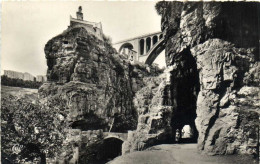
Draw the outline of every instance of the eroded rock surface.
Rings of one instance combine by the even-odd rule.
[[[100,40],[91,34],[86,29],[80,28],[69,28],[59,35],[51,39],[45,46],[45,51],[48,68],[47,74],[48,82],[41,86],[39,90],[40,102],[54,109],[61,108],[65,110],[66,116],[66,120],[70,122],[70,128],[84,132],[90,130],[102,130],[105,132],[126,132],[135,129],[137,125],[137,112],[133,104],[134,94],[145,85],[143,77],[156,76],[162,71],[154,67],[148,67],[145,65],[131,65],[125,56],[117,54],[114,48],[105,40]],[[90,144],[82,143],[80,139],[72,142],[64,143],[63,147],[64,151],[59,157],[65,161],[83,161],[88,163],[90,159],[93,160],[90,154],[94,152],[95,144],[100,144],[94,142]],[[66,152],[66,149],[76,151],[74,152]],[[102,139],[97,141],[103,143]]]
[[[165,5],[171,10],[166,10],[162,15],[162,28],[166,36],[166,50],[167,66],[176,65],[178,69],[180,55],[191,55],[195,60],[196,68],[194,72],[198,72],[200,85],[195,108],[197,116],[196,121],[196,126],[199,133],[198,144],[199,149],[209,154],[225,154],[242,153],[255,154],[257,145],[257,126],[259,126],[259,104],[255,102],[259,99],[259,95],[256,93],[259,89],[259,78],[258,80],[259,64],[258,60],[259,54],[258,36],[259,30],[257,23],[257,18],[258,12],[256,3],[191,3],[169,2]],[[256,91],[246,95],[248,102],[247,104],[241,104],[241,90],[251,90],[252,87]],[[179,84],[174,81],[175,75],[173,74],[172,86]],[[181,62],[188,61],[183,56]]]
[[[152,145],[169,141],[174,139],[176,130],[180,129],[186,125],[190,125],[195,133],[198,132],[198,148],[205,153],[210,154],[232,154],[236,153],[247,154],[257,154],[257,128],[259,124],[259,43],[258,12],[257,3],[253,3],[185,2],[159,2],[156,7],[158,13],[162,15],[162,20],[161,24],[166,44],[165,53],[168,70],[168,78],[162,80],[160,88],[158,84],[149,92],[142,92],[142,96],[144,101],[141,106],[139,101],[135,105],[144,107],[139,109],[139,116],[137,130],[129,133],[129,138],[124,144],[124,151],[125,153],[146,148]],[[156,103],[156,111],[153,103],[156,98],[162,103]],[[163,96],[159,90],[167,90],[167,94]],[[167,111],[167,117],[163,118],[163,111]],[[154,119],[154,115],[161,119],[161,121]],[[145,99],[150,96],[150,101]],[[146,101],[151,105],[145,105]]]
[[[254,61],[252,52],[248,49],[236,48],[228,42],[217,39],[211,39],[202,44],[198,45],[191,50],[196,59],[200,76],[201,90],[199,93],[197,103],[197,114],[196,123],[199,133],[198,145],[200,149],[210,153],[217,154],[250,153],[249,154],[254,152],[257,145],[257,125],[259,117],[256,109],[260,107],[255,102],[248,102],[251,105],[241,104],[241,91],[249,90],[253,87],[258,92],[260,87],[246,86],[243,87],[243,76],[253,65]],[[247,95],[246,97],[252,101],[257,101],[257,98],[252,95],[257,95],[254,91]]]
[[[73,128],[78,128],[84,130],[103,129],[107,131],[110,127],[112,131],[124,131],[136,128],[136,112],[133,105],[133,97],[135,92],[143,86],[142,76],[156,74],[153,69],[149,72],[144,68],[130,65],[124,57],[117,54],[115,50],[107,43],[98,39],[94,36],[90,34],[83,28],[73,28],[65,31],[61,34],[48,41],[45,47],[46,56],[48,67],[48,72],[47,76],[49,82],[44,84],[39,90],[42,103],[52,103],[53,106],[65,105],[69,114],[69,118],[72,123]],[[113,118],[114,120],[112,128],[111,126]]]
[[[159,141],[168,139],[172,132],[171,125],[172,107],[165,104],[164,97],[167,96],[167,88],[168,90],[167,84],[165,80],[165,73],[159,77],[151,78],[147,79],[146,83],[146,87],[143,88],[137,92],[134,101],[139,115],[137,129],[133,131],[128,132],[128,139],[123,143],[122,152],[123,154],[131,152],[138,150],[142,150],[150,146],[155,144]]]

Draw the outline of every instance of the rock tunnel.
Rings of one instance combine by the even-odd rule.
[[[177,67],[171,71],[171,81],[170,85],[168,89],[169,94],[167,103],[173,106],[173,112],[171,121],[172,133],[175,141],[182,142],[197,142],[198,134],[195,124],[196,114],[196,106],[197,96],[199,92],[199,74],[198,74],[196,62],[189,49],[187,49],[176,55],[175,54],[172,65]],[[183,126],[190,126],[192,135],[191,134],[191,138],[183,139],[185,138],[180,137],[180,140],[176,138],[176,131],[181,135],[184,131]]]

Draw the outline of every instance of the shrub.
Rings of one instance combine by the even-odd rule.
[[[5,123],[1,125],[2,135],[2,151],[5,155],[2,160],[10,159],[7,160],[12,160],[12,163],[21,163],[22,161],[26,161],[31,162],[37,159],[41,161],[41,163],[45,163],[46,157],[54,157],[59,153],[61,145],[66,136],[66,132],[65,130],[68,126],[68,122],[66,122],[66,113],[62,108],[58,109],[51,108],[47,106],[41,106],[37,104],[33,104],[24,99],[18,99],[14,96],[10,96],[2,99],[1,104],[1,121]],[[58,116],[62,115],[63,119]]]

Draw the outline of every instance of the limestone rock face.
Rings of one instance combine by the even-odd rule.
[[[193,133],[193,138],[191,142],[198,141],[198,149],[208,154],[232,154],[236,153],[247,154],[256,154],[257,146],[257,128],[259,125],[259,54],[259,35],[258,18],[259,12],[257,8],[258,3],[231,3],[209,2],[158,2],[156,6],[158,12],[162,17],[161,25],[166,44],[165,53],[167,68],[167,78],[161,80],[161,84],[153,83],[148,87],[142,88],[136,95],[138,99],[134,102],[138,109],[138,124],[136,130],[129,132],[128,140],[123,145],[123,153],[127,153],[132,151],[141,150],[156,144],[175,141],[176,133],[188,125]]]
[[[168,66],[175,66],[176,69],[172,71],[171,88],[179,88],[179,90],[172,90],[172,102],[173,108],[187,108],[175,99],[175,94],[180,95],[180,90],[184,91],[177,79],[182,79],[186,76],[191,78],[192,74],[188,74],[189,69],[193,70],[193,74],[198,74],[198,78],[195,77],[189,82],[191,90],[193,87],[196,107],[191,109],[196,111],[196,127],[199,133],[198,142],[198,149],[210,154],[229,154],[238,153],[255,154],[257,145],[257,126],[259,126],[259,104],[256,102],[259,98],[259,67],[258,56],[259,52],[258,37],[259,29],[257,25],[257,18],[258,12],[256,3],[212,3],[206,2],[202,3],[180,2],[165,2],[164,8],[166,8],[162,14],[162,29],[165,35],[166,40],[166,60]],[[183,64],[189,60],[193,60],[196,62],[190,62],[191,68],[185,67]],[[188,97],[193,92],[186,92]],[[194,105],[194,100],[189,103]],[[198,83],[193,82],[198,79]],[[199,88],[195,89],[199,83]],[[187,99],[183,99],[187,103]]]
[[[118,55],[114,49],[107,42],[99,40],[94,36],[90,34],[83,28],[73,28],[65,31],[61,34],[48,41],[45,47],[45,51],[48,67],[48,83],[45,83],[39,90],[39,94],[41,98],[41,102],[53,107],[65,106],[69,116],[68,119],[72,123],[71,127],[83,130],[92,130],[99,129],[117,131],[123,132],[135,128],[137,121],[137,116],[133,104],[133,94],[144,85],[143,81],[141,77],[156,74],[153,69],[150,74],[144,67],[131,66],[123,56]]]
[[[199,133],[198,145],[201,150],[215,154],[252,153],[256,153],[254,149],[257,145],[257,131],[256,127],[259,117],[256,109],[260,107],[253,101],[257,101],[257,96],[259,92],[259,87],[253,87],[255,91],[252,92],[251,87],[243,87],[243,77],[244,73],[249,71],[250,67],[252,67],[254,62],[252,52],[248,49],[236,48],[228,42],[217,39],[211,39],[202,44],[196,46],[191,50],[197,61],[197,67],[199,71],[201,85],[197,103],[197,114],[196,123]],[[247,89],[251,91],[251,93],[244,93],[251,102],[248,103],[251,105],[241,104],[241,93]]]
[[[167,91],[167,84],[165,80],[165,73],[159,77],[149,78],[145,80],[146,84],[147,85],[137,92],[134,101],[136,107],[139,115],[137,129],[133,131],[128,132],[128,139],[123,143],[122,150],[123,154],[131,152],[138,150],[142,150],[161,141],[161,140],[165,140],[170,137],[172,132],[171,127],[171,123],[172,107],[165,104],[164,98]]]
[[[167,51],[166,56],[167,60],[166,61],[168,65],[172,65],[171,64],[174,54],[179,53],[188,47],[193,47],[198,44],[202,43],[211,38],[219,38],[228,41],[232,43],[237,47],[256,47],[257,49],[255,55],[258,60],[258,55],[256,55],[259,51],[258,44],[259,39],[258,36],[258,29],[259,31],[257,20],[258,18],[257,3],[236,3],[224,2],[226,3],[208,2],[201,3],[193,2],[166,2],[164,9],[166,8],[162,14],[162,29],[166,36],[167,41],[166,50]]]
[[[102,149],[102,137],[96,140],[93,136],[86,137],[86,140],[95,140],[92,142],[85,142],[78,134],[83,134],[88,131],[121,132],[123,133],[136,128],[137,124],[137,112],[133,102],[135,93],[145,85],[144,77],[155,76],[163,72],[156,67],[144,65],[140,64],[134,66],[130,64],[125,56],[118,54],[106,39],[100,40],[87,31],[85,28],[78,27],[76,28],[69,28],[62,33],[48,41],[45,47],[45,51],[48,68],[47,74],[48,82],[44,83],[39,89],[39,102],[56,111],[56,109],[64,109],[63,113],[65,113],[66,119],[69,123],[67,140],[63,144],[61,149],[62,153],[58,155],[61,164],[65,162],[74,163],[78,160],[84,163],[97,159]],[[65,118],[64,116],[60,115],[61,118]],[[74,130],[77,135],[74,135]],[[69,139],[72,135],[72,140]]]

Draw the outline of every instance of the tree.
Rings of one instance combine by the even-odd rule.
[[[64,109],[60,108],[52,108],[45,105],[39,105],[39,103],[33,104],[29,102],[24,99],[18,99],[13,96],[8,96],[10,97],[3,98],[1,102],[1,108],[2,112],[1,116],[2,124],[2,152],[8,156],[9,160],[11,159],[15,162],[21,163],[21,161],[29,161],[38,160],[42,162],[40,163],[45,163],[45,157],[54,157],[60,152],[60,148],[66,136],[66,130],[69,124],[66,120],[67,115]]]
[[[42,84],[42,82],[32,81],[25,81],[21,79],[12,78],[6,77],[8,76],[5,75],[1,76],[1,84],[7,86],[21,87],[28,88],[34,88],[38,89]]]

